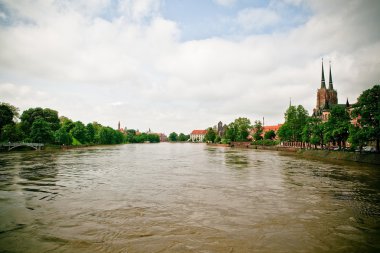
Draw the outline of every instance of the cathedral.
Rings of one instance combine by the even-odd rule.
[[[317,102],[316,107],[313,111],[313,116],[321,118],[323,121],[327,121],[328,117],[330,113],[330,109],[334,106],[338,104],[337,91],[334,89],[333,84],[331,68],[331,64],[330,62],[329,75],[329,84],[327,89],[326,86],[324,71],[323,60],[322,58],[322,65],[321,86],[319,90],[318,88],[317,95]]]

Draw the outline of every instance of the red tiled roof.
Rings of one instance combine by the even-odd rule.
[[[275,132],[277,132],[279,129],[283,124],[277,124],[279,125],[268,126],[264,126],[263,128],[263,132],[266,132],[272,130]]]
[[[193,130],[191,133],[191,134],[196,135],[205,135],[207,132],[207,130]]]

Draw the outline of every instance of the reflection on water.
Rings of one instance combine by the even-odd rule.
[[[277,152],[257,150],[245,150],[211,147],[200,144],[162,144],[152,145],[126,145],[54,152],[13,152],[0,154],[0,252],[233,252],[380,252],[380,177],[378,167],[354,163],[331,163],[302,159]]]

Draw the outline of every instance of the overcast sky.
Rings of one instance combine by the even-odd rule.
[[[338,93],[338,103],[355,102],[362,91],[380,83],[380,0],[328,0],[294,0],[274,1],[252,0],[69,0],[0,0],[0,101],[10,103],[23,110],[33,107],[47,107],[57,110],[59,114],[86,123],[94,121],[116,128],[119,120],[122,126],[143,131],[150,130],[168,134],[173,131],[189,133],[194,129],[204,129],[221,121],[228,123],[239,117],[248,117],[252,121],[265,118],[265,125],[282,123],[291,96],[292,104],[302,104],[310,113],[316,104],[316,91],[320,86],[321,58],[324,58],[326,77],[331,59],[334,87]]]

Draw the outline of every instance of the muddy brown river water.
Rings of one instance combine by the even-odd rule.
[[[123,145],[50,152],[46,151],[35,151],[0,153],[0,252],[321,252],[380,252],[380,168],[366,164],[309,160],[275,151],[233,149],[207,146],[202,144],[162,144]]]

